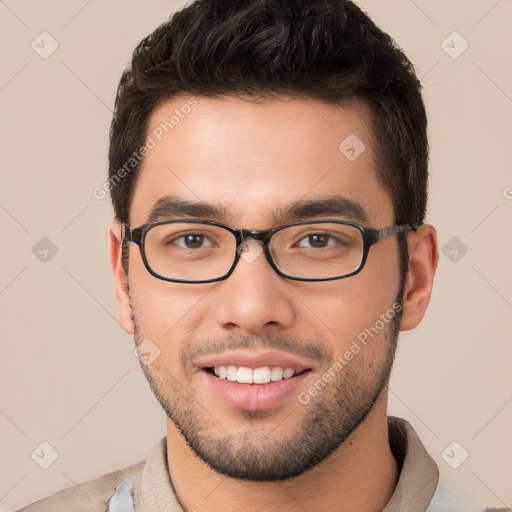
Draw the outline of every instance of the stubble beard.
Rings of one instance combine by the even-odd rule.
[[[279,481],[296,477],[321,462],[345,442],[366,418],[388,385],[397,346],[401,308],[380,335],[368,343],[384,344],[370,349],[378,352],[380,357],[369,365],[364,353],[370,347],[366,346],[306,405],[301,405],[298,400],[294,410],[299,410],[301,415],[298,427],[291,434],[279,436],[279,424],[267,435],[258,435],[258,428],[265,426],[271,412],[238,409],[237,413],[244,426],[241,433],[231,434],[229,424],[223,425],[207,410],[208,404],[200,404],[197,399],[197,378],[195,386],[191,378],[191,372],[186,372],[187,364],[198,351],[197,347],[181,354],[182,371],[187,377],[181,381],[160,365],[157,359],[151,366],[141,365],[153,393],[169,418],[175,425],[195,455],[217,472],[230,478],[252,481]],[[322,362],[322,374],[334,365],[335,359],[330,353],[330,364],[321,346],[310,343],[310,354],[315,353]],[[266,347],[293,346],[294,340],[273,335],[264,343]],[[249,348],[251,343],[248,337],[231,338],[229,348]],[[146,338],[141,332],[132,306],[136,345]],[[394,304],[401,304],[402,286]]]

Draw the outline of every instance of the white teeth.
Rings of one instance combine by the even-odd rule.
[[[213,368],[214,374],[221,379],[226,379],[230,381],[248,384],[265,384],[290,378],[296,374],[295,370],[291,368],[273,367],[266,366],[253,369],[248,367],[238,367],[231,365],[227,366],[219,366]]]
[[[286,369],[285,369],[283,373],[283,378],[286,379],[292,377],[294,374],[295,373],[293,369],[288,369],[290,368]]]
[[[274,381],[278,381],[283,379],[283,372],[284,372],[283,368],[279,367],[273,367],[271,371],[271,380]]]
[[[257,384],[265,384],[270,382],[271,380],[271,373],[270,368],[268,366],[259,368],[253,370],[253,382]]]
[[[232,381],[236,381],[237,375],[237,371],[238,371],[237,367],[230,365],[231,366],[227,366],[227,372],[226,376],[227,380]]]
[[[237,382],[242,383],[249,383],[249,384],[253,382],[253,372],[251,368],[243,367],[239,367],[238,369],[236,378]]]

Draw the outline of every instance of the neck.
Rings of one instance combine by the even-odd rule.
[[[167,449],[169,470],[173,487],[184,511],[217,512],[229,510],[238,510],[242,512],[252,512],[264,510],[279,510],[285,512],[302,512],[306,510],[325,510],[343,512],[357,510],[361,512],[375,512],[384,510],[397,484],[399,473],[397,464],[390,450],[386,415],[387,397],[383,393],[363,422],[332,454],[316,466],[295,478],[289,480],[273,482],[256,482],[236,480],[220,474],[210,468],[192,452],[171,420],[167,421]]]

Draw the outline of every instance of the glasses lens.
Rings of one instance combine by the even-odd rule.
[[[150,267],[155,273],[168,278],[192,281],[198,281],[218,278],[227,273],[234,260],[236,249],[236,240],[230,232],[222,228],[213,225],[194,223],[179,222],[153,226],[146,234],[144,243],[146,258]]]
[[[236,240],[232,233],[223,228],[207,224],[183,222],[154,225],[146,234],[144,243],[146,259],[153,272],[166,278],[188,281],[202,281],[220,278],[228,272],[235,258],[236,250]],[[292,277],[307,279],[323,279],[341,277],[352,273],[360,267],[363,255],[363,242],[362,233],[356,227],[335,223],[309,223],[296,226],[290,226],[275,233],[270,243],[270,252],[276,265],[283,273]]]
[[[270,251],[277,266],[282,272],[293,277],[316,279],[321,279],[339,277],[352,273],[360,267],[363,255],[363,242],[362,233],[353,226],[334,223],[311,223],[286,228],[276,233],[272,239],[270,247]]]

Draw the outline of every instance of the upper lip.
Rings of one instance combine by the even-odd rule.
[[[296,356],[278,351],[264,350],[246,350],[242,351],[229,351],[218,355],[206,356],[200,359],[198,365],[202,368],[209,368],[221,366],[229,366],[231,365],[239,367],[258,368],[266,366],[273,367],[291,368],[297,372],[313,368],[312,364]]]

